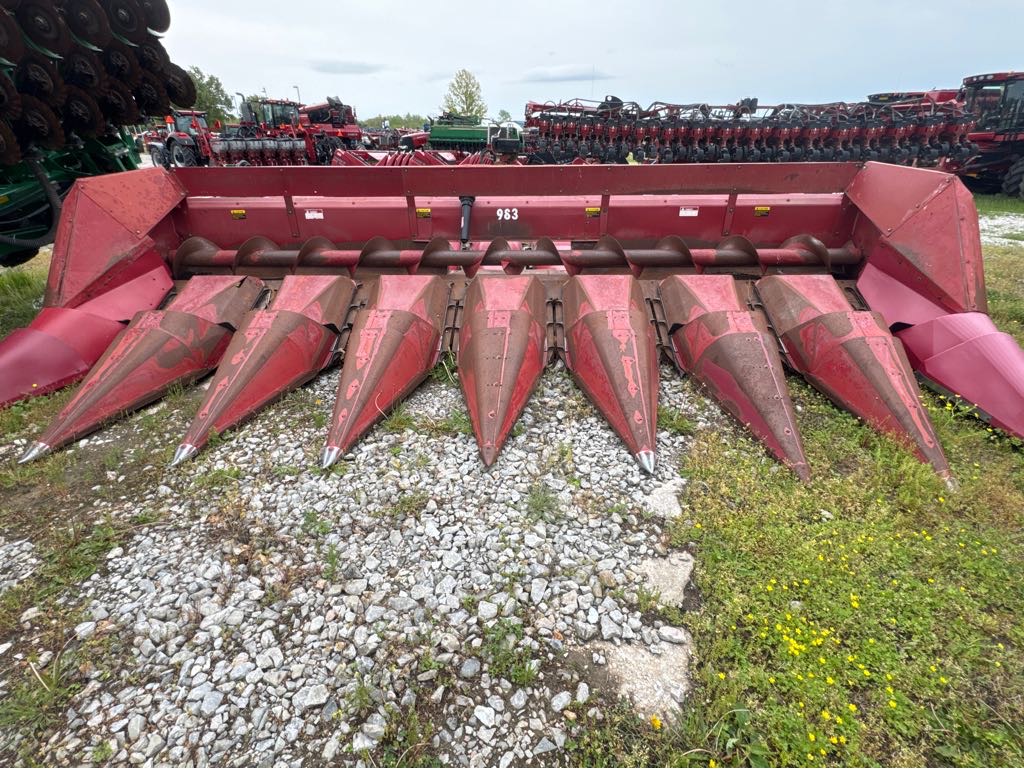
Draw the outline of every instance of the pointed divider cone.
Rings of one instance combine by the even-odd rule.
[[[974,404],[991,424],[1018,436],[1024,436],[1024,352],[1012,336],[997,329],[988,315],[973,312],[945,315],[897,332],[915,369],[938,388]]]
[[[216,367],[232,335],[263,290],[263,282],[257,279],[232,276],[202,276],[191,279],[165,309],[138,313],[91,370],[70,401],[20,461],[30,461],[89,433],[126,412],[133,411],[163,396],[172,385],[193,382]]]
[[[722,407],[754,433],[777,458],[785,464],[802,480],[809,480],[810,474],[775,339],[768,331],[763,317],[748,310],[740,298],[733,277],[726,275],[686,275],[667,278],[661,282],[660,291],[678,361],[683,368],[708,389]]]
[[[790,363],[817,388],[837,404],[847,409],[881,432],[887,433],[912,448],[921,460],[931,464],[941,477],[952,483],[949,466],[921,400],[920,391],[903,347],[890,333],[880,315],[865,311],[853,311],[833,277],[820,275],[767,276],[758,281],[757,289],[777,333],[782,337]]]
[[[627,446],[645,471],[653,474],[655,462],[658,379],[658,353],[640,285],[632,275],[581,275],[570,278],[563,289],[563,303],[568,366],[576,380]]]
[[[332,362],[340,328],[356,288],[349,277],[323,275],[293,275],[285,277],[269,309],[250,312],[234,335],[211,382],[205,398],[175,455],[172,466],[193,457],[208,441],[212,431],[221,433],[251,417],[267,405],[308,381]]]
[[[321,467],[329,467],[397,403],[411,393],[426,377],[438,359],[443,319],[447,303],[448,285],[440,276],[381,275],[371,287],[367,306],[358,313],[348,340],[328,439],[321,455]]]
[[[494,462],[535,387],[546,362],[545,290],[537,278],[529,276],[478,275],[468,287],[460,332],[458,362],[460,381],[483,462],[489,467]]]

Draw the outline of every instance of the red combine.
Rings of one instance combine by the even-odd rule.
[[[989,191],[1000,191],[1007,195],[1024,198],[1024,72],[1005,72],[966,77],[958,98],[964,103],[965,109],[977,119],[977,128],[968,136],[976,151],[966,163],[948,163],[947,168],[956,172],[971,183]]]
[[[163,395],[171,386],[213,375],[204,399],[174,458],[178,464],[200,451],[214,432],[223,433],[332,365],[341,365],[340,385],[321,459],[328,467],[423,380],[442,355],[453,353],[483,462],[494,463],[546,365],[563,363],[645,471],[655,466],[659,361],[668,361],[695,379],[802,479],[810,474],[786,383],[787,367],[873,426],[900,441],[946,478],[950,470],[920,398],[915,372],[934,386],[973,402],[993,425],[1024,436],[1024,351],[987,316],[980,243],[974,200],[955,176],[880,163],[758,165],[727,164],[626,167],[210,168],[152,169],[79,181],[68,196],[54,250],[44,308],[32,324],[0,341],[0,404],[83,382],[63,410],[23,457],[24,462],[52,451]]]

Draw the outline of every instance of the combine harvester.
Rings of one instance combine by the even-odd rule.
[[[976,211],[971,196],[956,178],[940,172],[887,164],[646,165],[642,166],[343,168],[158,168],[78,181],[70,194],[56,242],[44,308],[36,320],[0,342],[0,404],[83,382],[60,414],[24,455],[25,462],[57,449],[180,385],[213,374],[202,404],[173,458],[179,464],[202,450],[212,434],[229,430],[333,365],[342,365],[338,393],[321,460],[328,467],[425,378],[442,355],[454,354],[482,461],[493,464],[545,367],[561,360],[644,470],[654,470],[659,362],[666,359],[699,382],[801,479],[810,475],[786,382],[785,369],[802,375],[837,404],[904,444],[948,480],[950,470],[921,400],[915,375],[974,404],[994,426],[1024,436],[1024,352],[988,318]]]

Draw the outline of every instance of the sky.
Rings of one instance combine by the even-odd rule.
[[[640,3],[518,0],[514,2],[397,2],[329,0],[169,0],[172,22],[163,42],[175,63],[218,76],[229,93],[265,93],[272,98],[295,98],[297,85],[303,102],[312,104],[332,95],[355,107],[361,119],[385,113],[436,115],[450,78],[461,67],[478,77],[491,117],[504,108],[520,119],[526,102],[616,96],[626,101],[725,104],[754,95],[762,103],[856,101],[873,92],[955,87],[968,75],[1024,68],[1024,0],[959,0],[816,2],[713,0],[709,2],[646,0]]]

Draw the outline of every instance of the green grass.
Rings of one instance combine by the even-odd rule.
[[[1024,248],[1017,246],[986,246],[985,251],[985,273],[989,311],[996,325],[1002,330],[1015,336],[1019,343],[1024,344]]]
[[[38,257],[25,264],[14,268],[0,270],[0,336],[6,335],[14,329],[27,324],[35,317],[39,309],[46,284],[49,259]]]
[[[695,427],[691,421],[681,412],[666,406],[659,406],[657,413],[657,424],[659,429],[663,429],[676,434],[685,435],[692,435],[695,431]]]
[[[497,620],[495,624],[483,630],[483,644],[481,648],[482,655],[490,661],[491,674],[500,678],[505,678],[514,684],[521,686],[529,685],[537,677],[537,669],[528,650],[517,645],[525,635],[521,622],[507,617]]]
[[[526,499],[526,518],[531,521],[548,521],[553,519],[558,507],[558,497],[551,488],[542,482],[537,482],[531,486]]]
[[[1011,197],[1000,194],[996,195],[976,194],[974,197],[977,210],[981,214],[1024,214],[1024,199],[1017,197]]]

